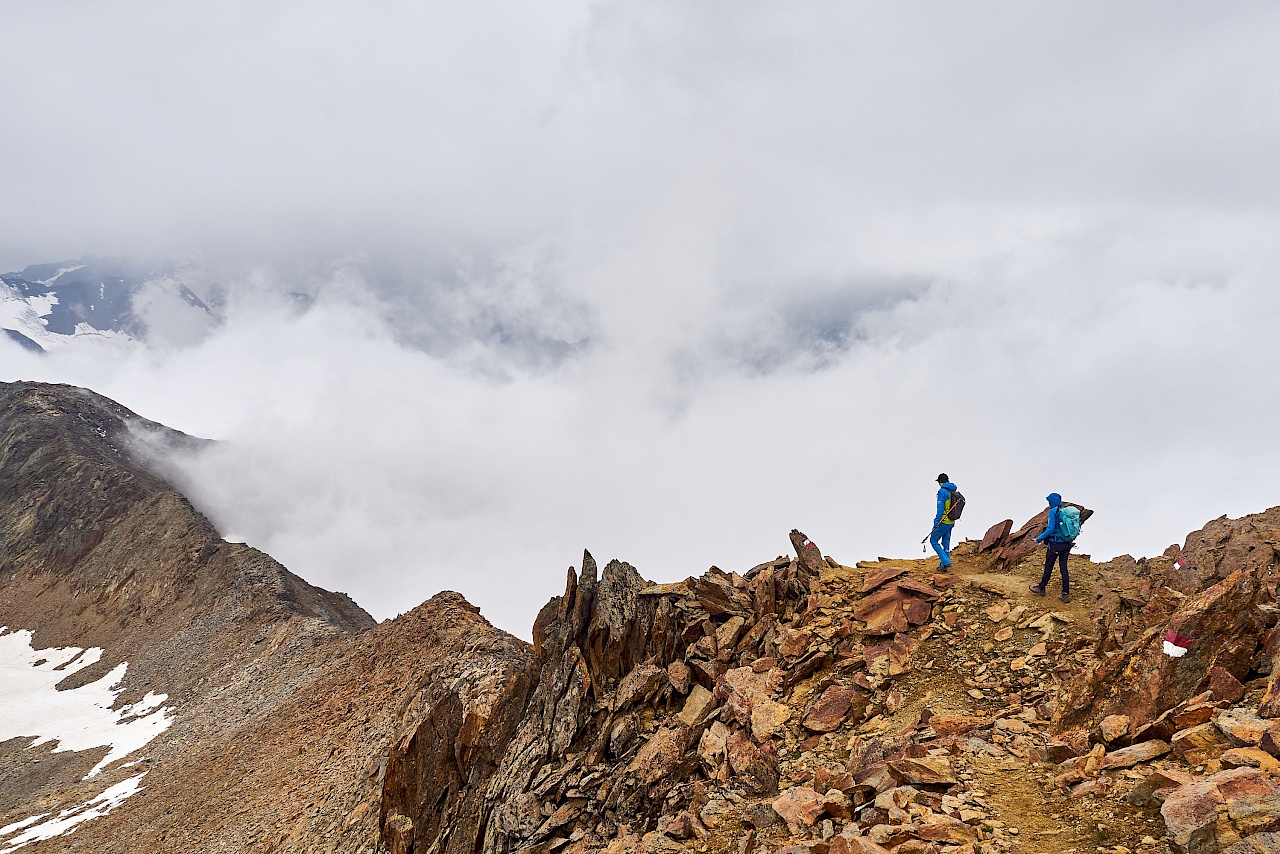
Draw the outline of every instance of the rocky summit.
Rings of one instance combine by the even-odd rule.
[[[1045,519],[1005,520],[956,548],[952,567],[939,573],[936,561],[886,559],[845,566],[796,529],[785,553],[756,565],[656,585],[617,559],[600,568],[588,552],[534,621],[531,645],[492,627],[458,593],[441,593],[404,616],[377,624],[347,597],[313,587],[255,549],[225,542],[164,476],[165,449],[201,444],[81,389],[15,382],[0,392],[0,828],[0,852],[394,852],[398,854],[652,852],[987,854],[994,852],[1280,852],[1280,614],[1276,602],[1280,507],[1241,519],[1216,519],[1159,557],[1098,562],[1073,553],[1071,603],[1028,593],[1042,566],[1033,541]]]

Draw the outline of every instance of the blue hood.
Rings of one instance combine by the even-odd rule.
[[[940,489],[944,489],[952,492],[956,491],[957,488],[955,484],[949,481],[940,485]]]
[[[1046,500],[1051,507],[1059,507],[1063,503],[1060,494],[1055,492],[1048,495]]]

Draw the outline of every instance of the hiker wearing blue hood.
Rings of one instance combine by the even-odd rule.
[[[945,568],[951,566],[950,551],[950,543],[954,520],[948,515],[952,507],[952,497],[957,488],[955,484],[951,483],[947,474],[943,473],[936,478],[940,486],[937,495],[937,507],[932,531],[929,540],[940,559],[941,568]]]
[[[1058,561],[1062,583],[1062,591],[1059,597],[1062,602],[1070,602],[1068,565],[1068,554],[1075,543],[1063,533],[1062,518],[1063,500],[1057,492],[1048,495],[1046,499],[1049,507],[1045,531],[1036,538],[1037,543],[1046,542],[1046,561],[1042,578],[1038,585],[1030,585],[1029,590],[1040,596],[1045,596],[1047,585],[1050,579],[1055,561]]]

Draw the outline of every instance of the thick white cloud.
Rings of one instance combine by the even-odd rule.
[[[181,254],[220,277],[229,299],[221,328],[185,330],[130,358],[32,357],[0,341],[3,376],[85,383],[150,417],[225,444],[185,470],[190,492],[224,530],[260,546],[315,583],[346,590],[381,617],[407,608],[444,586],[462,590],[500,624],[521,634],[583,544],[665,580],[719,565],[738,570],[781,551],[794,524],[844,561],[913,551],[929,528],[932,477],[945,468],[971,500],[964,533],[1036,512],[1051,489],[1098,508],[1082,544],[1097,554],[1156,552],[1211,517],[1274,505],[1276,387],[1271,326],[1276,316],[1280,70],[1273,47],[1280,15],[1271,4],[965,4],[582,3],[447,7],[412,4],[47,4],[7,8],[0,156],[2,267],[96,252]],[[318,296],[308,310],[271,295],[291,289]]]

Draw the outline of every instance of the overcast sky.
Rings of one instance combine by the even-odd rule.
[[[1271,3],[686,3],[11,2],[0,0],[0,269],[95,254],[171,258],[223,300],[221,325],[160,337],[138,352],[34,357],[0,340],[0,376],[87,384],[153,419],[224,443],[181,469],[186,489],[226,534],[263,548],[315,584],[347,591],[379,618],[401,613],[442,588],[461,590],[500,626],[522,635],[585,545],[600,560],[627,559],[653,580],[673,580],[715,565],[740,571],[786,550],[793,525],[841,561],[917,553],[932,521],[935,474],[947,470],[970,501],[958,535],[975,537],[1003,517],[1024,521],[1052,490],[1096,509],[1080,544],[1096,556],[1157,553],[1209,519],[1278,505],[1276,324],[1280,317],[1280,8]]]

